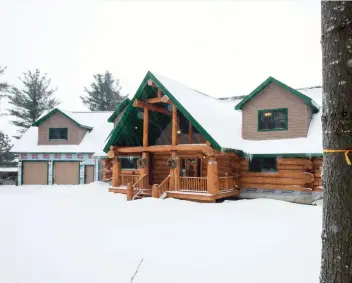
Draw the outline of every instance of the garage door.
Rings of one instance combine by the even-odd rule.
[[[46,162],[23,162],[22,172],[23,176],[23,182],[21,182],[25,185],[34,184],[41,184],[46,185],[48,180],[48,163]]]
[[[94,180],[94,166],[92,165],[86,165],[85,168],[85,183],[88,184],[93,182]]]
[[[79,162],[55,162],[54,165],[54,184],[79,184]]]

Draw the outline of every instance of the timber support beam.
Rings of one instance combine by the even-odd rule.
[[[148,110],[157,112],[165,114],[170,116],[173,114],[170,111],[165,108],[158,106],[136,99],[133,103],[133,106],[139,108],[143,108],[148,109]]]
[[[175,146],[177,145],[177,138],[178,124],[178,120],[177,109],[175,105],[173,105],[172,118],[172,145]]]
[[[114,151],[118,153],[133,153],[154,152],[164,152],[179,151],[198,152],[202,152],[206,155],[213,155],[214,150],[213,149],[210,145],[206,144],[199,144],[185,145],[181,144],[183,145],[175,145],[177,146],[169,145],[158,145],[145,147],[141,146],[133,147],[114,147]]]
[[[148,137],[149,129],[148,131],[149,123],[149,112],[147,108],[144,108],[143,125],[143,147],[147,147],[148,145]]]
[[[147,99],[147,101],[145,102],[153,104],[154,103],[164,103],[171,104],[171,102],[168,97],[164,95],[165,96],[151,98]]]

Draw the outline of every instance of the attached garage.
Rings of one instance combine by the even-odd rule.
[[[23,184],[26,185],[34,184],[37,185],[44,185],[48,184],[48,162],[39,162],[23,161],[22,170],[23,180]]]
[[[59,161],[55,161],[53,171],[54,169],[54,178],[53,183],[56,184],[79,184],[79,172],[80,164],[81,163],[72,161],[65,162]]]

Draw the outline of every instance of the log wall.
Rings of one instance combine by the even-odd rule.
[[[240,158],[236,155],[228,155],[224,154],[224,155],[215,157],[218,164],[218,171],[219,177],[224,177],[226,173],[229,176],[238,176],[240,172],[240,162],[239,164]],[[207,166],[209,159],[207,156],[206,158],[202,158],[202,175],[200,176],[206,177],[207,175]]]
[[[162,152],[158,153],[152,153],[150,159],[151,164],[150,165],[150,175],[151,173],[150,179],[150,183],[151,185],[155,184],[159,184],[170,174],[170,170],[167,165],[167,161],[171,156],[171,152]]]
[[[112,179],[112,159],[106,158],[104,159],[102,159],[102,165],[101,169],[102,171],[101,173],[102,177],[102,181],[108,181]]]
[[[322,174],[323,158],[313,158],[312,163],[313,161],[313,167],[312,172],[314,175],[313,191],[320,191],[323,189],[322,180]]]
[[[240,184],[241,188],[257,188],[270,189],[293,190],[303,190],[307,189],[312,190],[322,190],[321,173],[322,158],[316,158],[311,159],[307,158],[277,158],[277,172],[249,172],[248,164],[249,164],[248,160],[244,158],[240,158]]]

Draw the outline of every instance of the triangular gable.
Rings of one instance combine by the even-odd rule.
[[[137,99],[142,98],[143,91],[147,84],[148,80],[152,80],[158,88],[160,88],[164,95],[166,95],[170,100],[177,108],[193,125],[199,132],[201,134],[212,144],[215,149],[221,150],[220,146],[215,140],[191,114],[175,97],[169,89],[164,85],[163,86],[162,82],[154,75],[149,70],[139,87],[135,95],[129,103],[120,121],[113,131],[104,149],[105,153],[109,151],[111,145],[113,145],[119,137],[120,134],[123,130],[125,126],[130,113],[134,109],[133,102]]]
[[[70,120],[74,123],[79,127],[89,130],[92,130],[93,128],[89,126],[83,125],[78,122],[71,117],[66,113],[57,108],[54,109],[50,111],[42,117],[33,123],[32,126],[38,126],[46,120],[52,116],[57,113],[59,113],[65,117]]]
[[[128,98],[127,98],[121,102],[119,106],[118,106],[110,117],[109,116],[108,122],[109,122],[113,123],[117,117],[127,106],[131,100]]]
[[[254,90],[248,95],[239,103],[235,106],[236,111],[237,110],[243,110],[244,105],[250,101],[256,96],[262,92],[269,84],[274,83],[283,88],[292,94],[298,97],[303,100],[303,102],[311,108],[313,113],[315,113],[319,112],[319,107],[315,101],[311,98],[296,90],[283,83],[276,79],[272,77],[269,77],[261,84]]]

